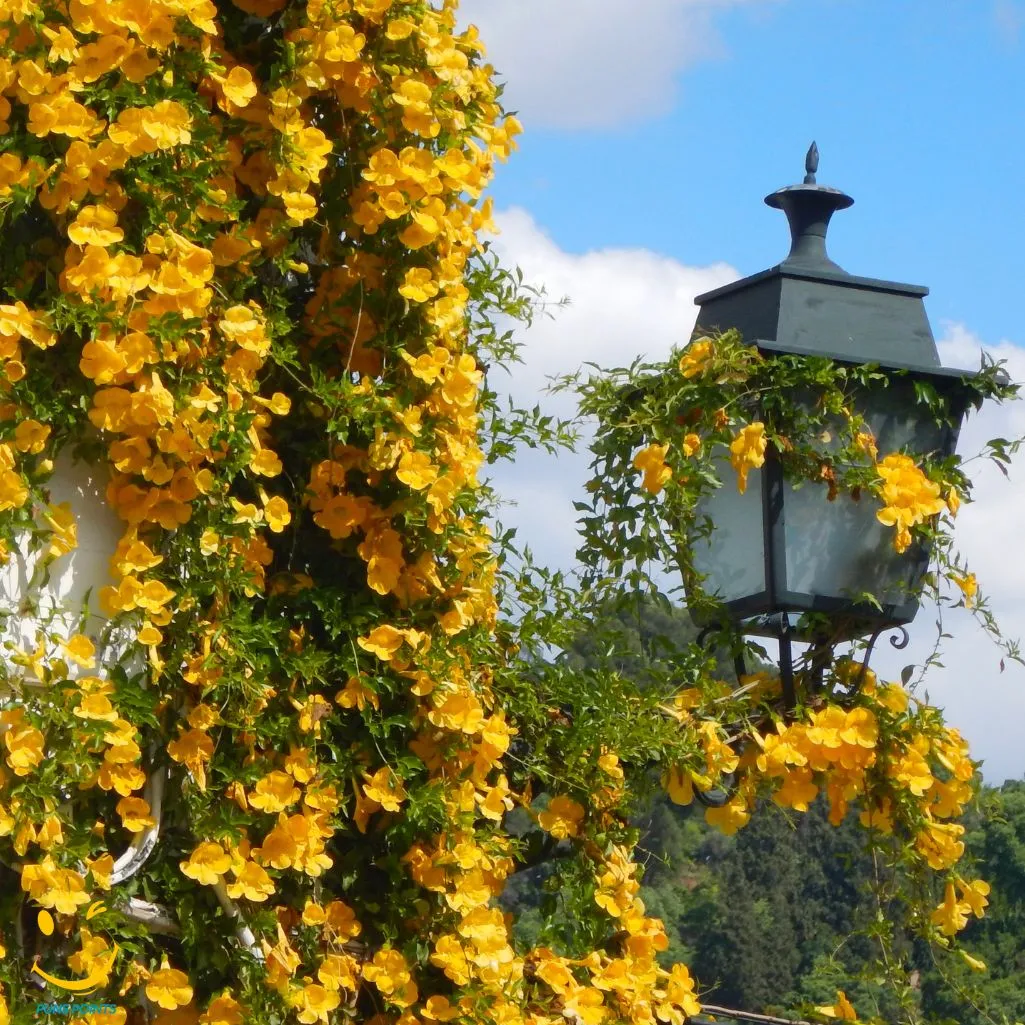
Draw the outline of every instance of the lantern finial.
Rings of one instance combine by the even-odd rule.
[[[782,210],[787,216],[791,231],[791,251],[781,265],[813,271],[827,270],[834,273],[845,273],[827,255],[825,242],[829,221],[835,211],[848,208],[854,200],[837,189],[817,184],[816,176],[819,162],[818,145],[813,141],[806,155],[805,167],[806,173],[802,184],[785,187],[766,197],[765,202],[770,206]]]
[[[804,180],[804,184],[816,184],[816,173],[818,169],[819,161],[819,153],[816,142],[812,141],[806,156],[805,165],[806,174]]]

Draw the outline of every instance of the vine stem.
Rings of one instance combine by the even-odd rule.
[[[787,1019],[779,1017],[732,1009],[713,1004],[703,1003],[702,1009],[713,1015],[732,1018],[739,1021],[751,1022],[760,1025],[813,1025],[809,1021],[801,1020]],[[708,1020],[703,1018],[692,1017],[687,1020],[694,1025],[705,1025]]]

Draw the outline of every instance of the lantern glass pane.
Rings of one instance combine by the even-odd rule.
[[[895,528],[881,525],[875,516],[881,507],[878,497],[865,493],[857,503],[844,494],[829,503],[827,486],[806,483],[800,488],[787,484],[784,498],[786,587],[791,592],[845,599],[866,592],[873,594],[884,604],[903,604],[918,596],[928,557],[923,547],[913,544],[904,554],[897,554],[893,547]],[[898,377],[887,387],[865,393],[855,402],[875,435],[880,458],[904,448],[915,458],[928,452],[951,452],[954,438],[949,428],[937,426],[925,406],[915,403],[913,382]]]
[[[882,604],[902,604],[909,600],[920,581],[923,569],[920,550],[913,545],[901,556],[893,548],[894,528],[882,526],[875,517],[880,505],[872,496],[864,495],[858,503],[845,494],[829,503],[826,486],[806,484],[798,490],[789,485],[785,492],[786,589],[797,593],[847,599],[866,592],[875,595]]]
[[[716,461],[715,469],[723,486],[704,498],[698,507],[698,517],[710,517],[715,527],[710,536],[696,540],[694,546],[694,564],[697,571],[705,576],[703,587],[706,592],[728,602],[764,592],[766,588],[762,496],[763,487],[762,472],[757,470],[749,473],[745,495],[738,493],[735,472],[727,459]]]

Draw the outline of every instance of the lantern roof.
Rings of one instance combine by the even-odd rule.
[[[806,158],[804,183],[781,188],[765,198],[766,205],[784,211],[791,229],[791,250],[784,260],[773,267],[697,296],[694,302],[700,307],[694,336],[732,329],[738,330],[746,341],[768,351],[823,356],[846,362],[870,363],[946,376],[965,376],[963,371],[943,369],[923,303],[928,287],[853,275],[836,264],[827,254],[826,237],[831,215],[854,204],[852,198],[839,190],[817,184],[818,148],[813,142]]]

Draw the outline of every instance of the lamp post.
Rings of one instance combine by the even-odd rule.
[[[854,203],[844,192],[817,184],[818,151],[814,142],[808,152],[804,182],[772,193],[764,202],[786,214],[791,232],[791,251],[779,265],[698,296],[695,338],[733,328],[766,356],[786,354],[827,357],[844,364],[875,364],[883,373],[880,385],[865,387],[853,397],[882,451],[951,456],[961,423],[973,398],[966,372],[942,367],[924,307],[925,287],[851,275],[828,258],[825,239],[832,214]],[[778,454],[770,446],[763,467],[750,474],[745,495],[723,486],[704,499],[698,512],[710,518],[716,529],[694,542],[694,568],[704,577],[703,589],[719,598],[731,622],[744,634],[774,636],[779,640],[781,676],[787,705],[794,703],[792,638],[821,647],[899,627],[907,644],[905,625],[915,618],[929,558],[928,547],[915,541],[901,554],[891,546],[892,531],[878,523],[873,503],[829,495],[827,487],[805,482],[800,488],[785,478]],[[929,407],[917,400],[924,390],[945,405],[946,422],[939,424]],[[876,596],[879,605],[863,599],[867,593]]]

